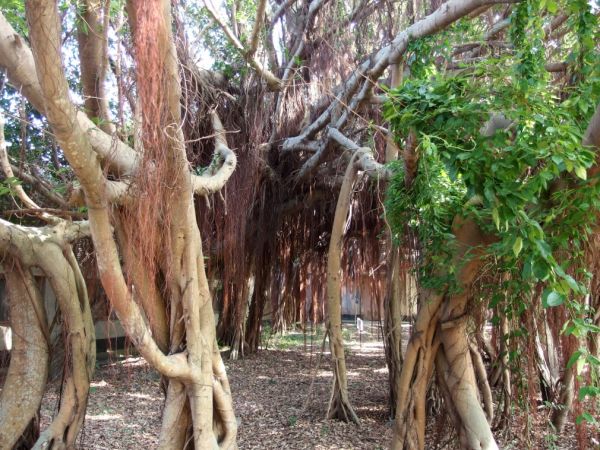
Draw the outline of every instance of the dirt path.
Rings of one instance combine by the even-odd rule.
[[[238,361],[226,361],[234,398],[235,411],[240,423],[238,441],[239,449],[388,449],[392,436],[392,429],[387,410],[387,374],[383,346],[374,328],[367,328],[360,340],[356,330],[347,325],[344,336],[346,342],[350,398],[361,421],[360,429],[353,425],[324,419],[329,397],[332,378],[328,352],[323,356],[316,370],[323,334],[305,340],[300,332],[269,338],[267,349]],[[93,381],[85,425],[80,441],[80,448],[94,450],[139,449],[149,450],[157,447],[163,396],[159,386],[159,377],[141,358],[132,357],[99,366]],[[575,448],[574,428],[571,422],[564,437],[552,436],[547,427],[548,410],[539,410],[533,418],[515,410],[511,428],[496,434],[502,449],[544,448],[557,450]],[[428,450],[451,450],[457,447],[440,404],[433,417],[439,420],[429,424],[426,434]],[[42,409],[42,428],[47,425],[58,404],[58,396],[55,383],[45,397]]]
[[[295,333],[280,339],[276,337],[269,341],[269,349],[236,361],[225,361],[233,390],[236,414],[240,422],[238,443],[241,449],[368,449],[387,448],[391,438],[391,425],[387,417],[387,371],[381,343],[369,342],[368,335],[363,335],[365,343],[353,342],[348,351],[349,383],[350,394],[362,423],[361,427],[324,419],[332,380],[327,353],[321,360],[319,370],[315,370],[321,343],[320,335],[313,340],[314,350],[310,352],[310,341],[305,353],[302,335]],[[163,398],[159,385],[159,376],[140,358],[131,357],[120,361],[100,366],[96,372],[92,386],[84,430],[80,442],[81,448],[99,450],[157,448]],[[46,394],[42,410],[42,427],[47,424],[57,405],[58,396],[55,387]],[[307,403],[309,388],[313,379],[311,395]]]

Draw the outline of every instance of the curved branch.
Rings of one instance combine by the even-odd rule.
[[[296,0],[285,0],[273,14],[273,16],[270,21],[270,28],[273,28],[275,24],[279,19],[285,12]]]
[[[11,163],[11,168],[14,174],[30,186],[34,190],[51,202],[65,210],[69,208],[68,202],[59,194],[51,190],[48,186],[46,181],[33,174],[31,174],[21,169],[13,163]]]
[[[223,126],[217,114],[212,111],[212,121],[215,134],[215,154],[223,158],[223,162],[215,174],[195,176],[192,178],[192,182],[194,193],[200,195],[206,195],[214,193],[222,189],[231,176],[237,164],[237,158],[234,152],[228,147]]]
[[[4,134],[4,116],[1,110],[0,112],[0,166],[6,177],[11,178],[15,178],[10,162],[9,162]],[[13,188],[19,198],[26,207],[27,208],[35,210],[39,210],[40,206],[26,193],[22,185],[16,184]],[[41,211],[39,215],[42,219],[49,223],[56,223],[61,219],[45,211]]]
[[[358,168],[366,173],[370,176],[375,176],[382,180],[389,180],[391,177],[391,171],[384,165],[376,161],[370,148],[366,147],[361,147],[345,136],[338,130],[335,128],[331,127],[328,132],[328,136],[346,149],[359,153],[355,163]]]

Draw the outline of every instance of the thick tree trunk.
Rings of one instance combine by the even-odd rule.
[[[397,389],[399,385],[401,369],[403,360],[402,353],[402,316],[401,305],[409,303],[406,300],[407,291],[406,286],[402,284],[400,270],[400,250],[397,246],[393,246],[391,250],[390,264],[388,268],[388,276],[386,292],[384,322],[386,359],[389,373],[389,391],[390,419],[395,417],[397,398]]]
[[[390,249],[388,257],[388,268],[385,303],[384,324],[384,340],[389,377],[389,401],[390,419],[395,417],[397,398],[397,388],[399,384],[402,361],[402,318],[401,305],[408,304],[407,297],[406,273],[401,273],[401,258],[400,249],[393,241],[390,230],[387,234],[388,245]],[[389,163],[398,159],[399,149],[392,137],[388,135],[386,145],[385,162]],[[391,67],[391,79],[390,86],[393,90],[401,84],[403,76],[403,63],[397,63]],[[405,156],[414,153],[414,146],[408,146]],[[406,173],[411,172],[408,166]]]
[[[159,97],[146,98],[144,106],[159,111],[159,123],[150,123],[145,115],[143,123],[158,133],[150,136],[165,144],[157,147],[166,169],[157,183],[169,182],[171,188],[164,200],[168,207],[167,216],[160,218],[168,224],[161,256],[168,271],[165,276],[173,320],[171,332],[182,330],[176,337],[179,345],[171,355],[164,354],[152,333],[143,310],[134,300],[132,290],[124,278],[109,212],[109,200],[114,183],[106,179],[90,143],[91,136],[85,133],[76,111],[69,99],[68,86],[60,61],[60,23],[55,3],[30,0],[26,9],[42,100],[40,105],[82,187],[89,210],[90,228],[95,247],[101,282],[129,337],[145,359],[167,378],[184,384],[192,420],[193,438],[195,448],[234,447],[237,424],[234,417],[229,389],[216,344],[214,318],[193,202],[193,192],[210,193],[221,188],[235,167],[235,157],[225,144],[219,119],[213,116],[213,125],[217,132],[216,149],[226,161],[213,177],[191,177],[180,127],[180,83],[170,21],[170,2],[154,3],[136,2],[130,10],[132,23],[137,24],[136,18],[145,21],[145,25],[133,27],[137,43],[139,31],[147,34],[141,37],[144,47],[135,55],[151,65],[140,68],[140,88],[148,79],[152,84],[156,79],[143,77],[159,76]],[[83,364],[79,359],[73,363],[72,381],[63,392],[64,403],[74,401],[82,407],[80,383],[84,381],[79,369]],[[48,435],[65,426],[64,435],[70,441],[80,415],[78,409],[73,425],[62,419],[62,408]],[[69,290],[64,281],[54,279],[54,290]],[[77,332],[71,343],[75,347],[84,333]],[[143,169],[157,170],[156,160]],[[119,196],[125,198],[134,194],[126,190]],[[219,412],[214,415],[218,425],[213,424],[213,408]],[[118,153],[131,151],[120,147]],[[128,159],[133,165],[140,160]],[[145,153],[153,149],[146,145]]]
[[[104,82],[108,63],[107,59],[108,17],[102,15],[102,2],[98,0],[86,0],[82,3],[80,23],[77,29],[77,35],[81,69],[81,81],[83,94],[85,98],[85,108],[89,117],[98,122],[98,126],[104,131],[111,134],[115,131],[115,127],[110,121],[108,103],[105,93]]]
[[[348,421],[359,422],[348,397],[347,376],[342,332],[341,309],[341,254],[344,231],[344,226],[352,196],[352,188],[358,169],[357,160],[360,155],[357,151],[351,158],[346,171],[336,206],[328,253],[327,268],[327,299],[329,339],[333,370],[333,380],[332,391],[327,413],[327,417]]]
[[[29,270],[18,262],[5,261],[5,265],[8,269],[5,274],[13,342],[10,364],[0,398],[0,449],[12,449],[37,415],[45,388],[48,373],[49,355],[47,336],[48,332],[43,300],[35,281]],[[36,435],[33,442],[20,442],[29,448],[35,443]]]
[[[438,375],[444,378],[444,388],[452,402],[449,411],[455,425],[460,424],[458,431],[463,449],[497,449],[488,421],[479,400],[478,390],[465,327],[467,322],[466,308],[470,286],[481,264],[481,247],[487,240],[473,221],[456,218],[452,227],[459,246],[452,262],[461,268],[457,276],[461,291],[456,294],[433,294],[428,298],[423,298],[420,311],[408,346],[400,379],[394,437],[392,445],[393,449],[425,449],[425,396],[427,385],[431,377],[437,352],[443,352],[437,359],[439,368],[444,367],[444,372]]]
[[[85,416],[90,379],[95,366],[95,338],[90,308],[84,281],[70,246],[71,242],[78,233],[78,225],[60,221],[53,227],[34,229],[15,225],[2,221],[0,225],[0,252],[11,255],[17,261],[15,269],[7,275],[9,287],[17,285],[11,295],[19,299],[22,307],[33,306],[35,321],[28,323],[25,332],[19,332],[21,338],[27,337],[28,352],[39,348],[43,350],[35,362],[30,361],[25,379],[36,373],[46,380],[48,367],[48,343],[50,339],[43,302],[30,274],[20,267],[39,267],[49,281],[56,297],[62,318],[67,359],[64,363],[63,380],[59,410],[49,427],[41,433],[33,448],[69,448],[74,446]],[[23,402],[25,413],[30,414],[29,402],[37,397],[26,389],[30,398]],[[2,395],[17,395],[22,385],[12,390],[4,390]],[[37,328],[41,330],[44,342],[37,343]],[[40,380],[31,379],[31,387],[35,390]],[[42,399],[40,394],[35,407],[36,412]],[[11,405],[5,407],[23,407],[19,403]],[[17,353],[15,363],[22,360]],[[30,334],[34,342],[29,342]],[[21,280],[14,281],[20,275]],[[17,328],[23,325],[17,322]],[[19,310],[15,317],[19,318]]]

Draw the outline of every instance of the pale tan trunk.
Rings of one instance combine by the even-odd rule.
[[[5,274],[13,342],[10,364],[0,398],[0,449],[12,449],[39,410],[47,380],[49,360],[46,317],[44,313],[43,299],[33,277],[27,268],[20,267],[19,263],[12,264],[5,260],[4,265],[9,269]]]
[[[461,424],[458,431],[463,449],[497,449],[488,421],[479,401],[478,390],[465,327],[467,318],[466,311],[469,288],[481,264],[481,245],[485,244],[487,239],[483,236],[475,223],[469,220],[456,218],[453,225],[453,230],[459,246],[453,262],[461,267],[458,277],[459,285],[462,290],[459,294],[434,294],[424,299],[407,351],[402,370],[399,389],[396,418],[392,448],[397,449],[425,449],[425,425],[424,402],[427,384],[431,375],[431,369],[437,351],[444,352],[438,360],[438,368],[445,367],[445,372],[439,375],[443,377],[446,390],[452,401],[450,411],[454,421]]]
[[[358,169],[356,162],[359,155],[355,153],[352,157],[346,170],[336,206],[329,247],[327,267],[327,302],[329,339],[333,370],[333,382],[331,396],[328,408],[327,417],[358,423],[358,419],[348,399],[347,374],[342,333],[341,310],[341,255],[345,222],[347,217],[352,196],[352,188]]]
[[[179,449],[186,449],[191,446],[185,446],[188,439],[188,434],[191,434],[191,417],[185,387],[182,383],[170,379],[168,384],[159,439],[159,443],[158,448],[162,450]]]
[[[561,382],[561,388],[556,407],[552,415],[552,424],[558,433],[561,433],[564,429],[573,403],[575,387],[574,386],[576,365],[571,366],[573,367],[566,368]]]
[[[85,417],[90,383],[95,367],[95,333],[85,284],[76,260],[70,248],[62,249],[57,244],[47,243],[40,248],[38,254],[39,266],[48,278],[56,297],[63,320],[66,353],[69,357],[63,369],[63,383],[59,411],[48,428],[40,436],[34,447],[36,449],[51,448],[73,448]]]
[[[401,272],[400,266],[401,260],[399,247],[393,243],[391,233],[388,229],[387,238],[390,249],[388,259],[388,276],[387,280],[384,322],[386,356],[389,374],[389,393],[390,415],[392,419],[395,415],[397,396],[397,389],[400,379],[400,372],[402,365],[402,304],[408,304],[407,297],[406,274]],[[387,136],[385,159],[386,163],[397,160],[399,153],[399,149],[392,137]],[[399,63],[392,66],[391,71],[391,88],[397,88],[402,82],[403,64]]]
[[[81,22],[78,26],[77,36],[78,42],[82,89],[85,101],[85,109],[89,117],[98,122],[98,127],[111,135],[115,130],[115,126],[110,122],[108,103],[106,96],[104,84],[107,66],[107,28],[109,24],[108,17],[102,17],[102,2],[98,0],[85,0],[82,5]]]
[[[484,409],[487,421],[491,424],[494,419],[494,412],[493,397],[486,370],[482,357],[477,346],[470,342],[470,350],[471,358],[475,371],[477,381],[483,402]]]

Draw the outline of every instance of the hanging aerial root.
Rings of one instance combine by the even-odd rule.
[[[489,382],[486,369],[480,353],[476,346],[471,342],[469,346],[471,354],[471,357],[482,396],[484,406],[484,410],[489,424],[491,424],[494,418],[493,407],[493,400],[492,393]]]
[[[40,436],[33,449],[62,448],[70,448],[75,446],[76,440],[84,421],[90,383],[95,365],[95,339],[92,318],[84,282],[71,248],[64,250],[51,242],[41,249],[39,265],[49,280],[58,302],[63,318],[64,334],[68,340],[65,344],[69,358],[65,366],[59,411],[50,425]]]
[[[327,322],[330,339],[330,347],[333,369],[333,379],[332,392],[327,413],[328,419],[336,418],[347,422],[351,421],[358,423],[358,418],[353,410],[348,397],[347,376],[342,332],[341,311],[341,255],[346,217],[348,213],[352,196],[352,187],[358,171],[358,162],[363,152],[356,151],[351,158],[346,170],[336,206],[329,245],[327,265],[327,306],[329,318]]]

